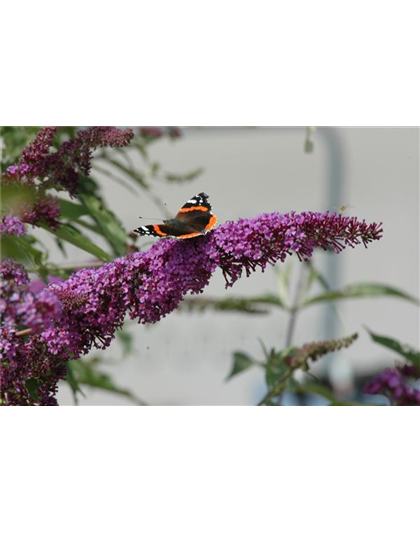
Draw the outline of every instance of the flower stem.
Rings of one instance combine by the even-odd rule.
[[[299,265],[300,271],[293,304],[290,310],[289,322],[286,337],[285,349],[291,345],[295,327],[296,323],[297,315],[300,309],[300,305],[303,291],[306,280],[307,274],[307,269],[303,265]]]

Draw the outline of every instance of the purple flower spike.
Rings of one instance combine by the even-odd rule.
[[[2,183],[6,185],[26,184],[33,185],[35,178],[44,179],[48,177],[50,187],[55,184],[69,191],[70,195],[75,195],[79,188],[79,174],[86,175],[90,173],[92,154],[93,150],[100,147],[123,147],[129,144],[134,135],[131,129],[121,130],[115,127],[93,127],[78,131],[74,139],[64,142],[56,152],[51,151],[57,127],[45,127],[40,130],[33,141],[27,146],[18,164],[9,167],[2,177]]]
[[[381,224],[370,224],[337,214],[293,213],[282,215],[278,213],[264,214],[255,218],[226,223],[204,236],[186,240],[164,240],[156,242],[148,251],[133,253],[95,269],[84,269],[76,272],[66,281],[49,285],[40,293],[23,292],[23,286],[15,287],[12,282],[15,272],[9,264],[3,268],[9,273],[6,285],[8,293],[7,304],[4,310],[6,329],[4,333],[3,354],[9,361],[21,360],[20,366],[1,365],[2,379],[2,397],[7,396],[7,403],[32,403],[23,384],[34,375],[34,365],[43,360],[48,370],[48,378],[44,377],[41,404],[53,403],[58,380],[63,377],[63,366],[66,361],[88,353],[92,347],[103,348],[109,346],[118,328],[122,327],[126,313],[143,324],[157,322],[174,310],[188,293],[197,294],[203,291],[215,270],[219,268],[223,271],[227,286],[233,285],[245,271],[247,276],[257,269],[283,261],[294,252],[303,260],[309,259],[316,248],[333,249],[338,253],[348,246],[352,247],[380,239],[382,235]],[[23,327],[35,328],[29,338],[16,332]],[[24,392],[16,395],[16,385]]]
[[[316,248],[331,249],[338,253],[342,251],[347,246],[354,247],[362,242],[366,247],[369,242],[380,239],[382,232],[381,224],[367,224],[364,219],[361,223],[354,217],[344,217],[340,214],[304,212],[300,214],[292,212],[284,215],[277,213],[263,214],[253,219],[243,219],[236,222],[227,222],[212,233],[213,245],[209,255],[222,269],[227,279],[227,285],[231,285],[241,276],[243,269],[248,276],[259,265],[263,271],[267,264],[274,264],[278,261],[284,262],[287,256],[295,252],[302,261],[310,258]]]

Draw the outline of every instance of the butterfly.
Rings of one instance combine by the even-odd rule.
[[[212,209],[208,199],[208,195],[203,192],[193,197],[187,202],[183,206],[178,212],[175,218],[163,221],[163,224],[158,224],[142,226],[133,231],[140,235],[148,235],[160,237],[171,237],[179,239],[187,239],[204,235],[214,227],[217,221],[217,217],[212,213]]]

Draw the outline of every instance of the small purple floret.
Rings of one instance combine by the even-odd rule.
[[[27,232],[25,224],[17,217],[6,215],[2,217],[0,224],[0,236],[24,236]]]

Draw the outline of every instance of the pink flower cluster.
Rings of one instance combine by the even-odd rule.
[[[49,301],[50,307],[41,307],[37,316],[42,316],[43,328],[32,317],[32,313],[16,313],[10,305],[5,309],[7,329],[4,333],[3,358],[9,364],[1,365],[2,379],[8,386],[2,388],[3,401],[7,403],[28,403],[28,395],[25,391],[25,382],[36,375],[32,366],[37,352],[42,360],[55,362],[48,369],[48,381],[42,374],[43,393],[40,403],[53,403],[57,382],[63,375],[62,365],[69,359],[86,354],[93,346],[103,348],[108,346],[114,337],[116,329],[122,326],[126,314],[144,324],[156,322],[176,309],[187,293],[197,294],[203,291],[215,270],[219,268],[223,271],[228,287],[234,284],[245,271],[247,276],[258,268],[265,269],[267,265],[283,261],[294,252],[302,259],[309,259],[316,248],[332,248],[338,253],[348,246],[353,247],[361,243],[365,245],[382,237],[381,224],[370,224],[336,214],[304,213],[291,213],[283,215],[278,213],[264,214],[255,218],[226,223],[207,235],[186,241],[174,240],[159,241],[147,251],[133,253],[97,268],[80,270],[64,282],[50,285],[44,292],[60,303],[61,310],[54,307],[53,300]],[[28,327],[29,319],[38,328],[34,334],[16,337],[16,332],[23,327]],[[10,376],[10,361],[16,360],[17,354],[25,363]],[[26,302],[29,307],[41,302],[38,293]],[[8,275],[13,279],[22,279],[23,273],[17,270]],[[19,289],[16,302],[22,302]],[[17,385],[21,393],[15,394]]]

